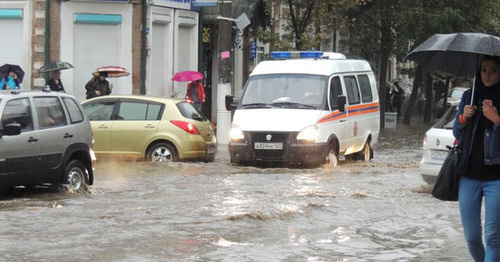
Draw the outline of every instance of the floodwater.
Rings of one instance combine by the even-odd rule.
[[[336,168],[319,167],[310,169],[241,167],[230,165],[227,146],[221,145],[214,163],[188,163],[154,164],[139,162],[99,162],[96,166],[95,184],[88,193],[73,194],[44,188],[18,189],[6,198],[0,199],[0,261],[332,261],[471,261],[462,236],[457,202],[442,202],[429,195],[430,187],[423,180],[418,172],[424,128],[399,127],[395,130],[384,131],[374,151],[376,157],[369,163],[345,160]]]

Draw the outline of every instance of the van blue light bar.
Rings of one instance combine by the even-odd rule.
[[[300,57],[303,58],[316,58],[318,59],[322,57],[323,53],[322,51],[303,51],[301,52],[300,53]]]
[[[275,51],[271,52],[271,58],[276,60],[283,59],[291,59],[291,52],[289,51]]]
[[[310,58],[319,59],[322,57],[323,53],[322,51],[274,51],[272,52],[271,53],[271,58],[276,60],[280,60],[296,58]]]

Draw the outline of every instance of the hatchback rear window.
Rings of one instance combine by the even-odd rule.
[[[182,115],[186,118],[195,120],[199,121],[203,121],[207,120],[204,116],[197,111],[190,103],[184,102],[180,102],[176,104],[176,105]]]

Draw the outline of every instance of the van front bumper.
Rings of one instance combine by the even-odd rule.
[[[326,143],[313,143],[307,144],[303,143],[297,144],[284,144],[283,149],[277,150],[273,150],[265,149],[267,150],[255,149],[255,148],[253,143],[238,143],[230,142],[228,146],[229,148],[231,163],[243,163],[266,162],[274,162],[302,164],[320,164],[324,162],[326,158],[328,147]]]

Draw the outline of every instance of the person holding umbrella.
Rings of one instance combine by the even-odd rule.
[[[470,253],[475,261],[500,261],[500,117],[498,109],[500,108],[500,56],[484,56],[476,76],[475,91],[470,89],[463,94],[459,107],[453,129],[454,136],[460,141],[459,146],[462,153],[459,164],[460,178],[458,198],[465,239]],[[481,214],[482,201],[484,197],[485,203],[485,214],[484,231],[486,248],[483,244]]]
[[[51,71],[51,78],[47,81],[48,82],[45,84],[49,86],[51,91],[65,92],[63,85],[60,79],[60,75],[61,75],[59,70],[55,70]]]
[[[111,93],[110,85],[109,83],[106,79],[107,76],[108,78],[108,74],[105,70],[96,74],[95,73],[91,80],[87,83],[85,87],[87,91],[86,92],[86,99],[89,99],[95,97],[112,94]]]
[[[17,75],[14,71],[13,69],[9,68],[8,70],[7,68],[7,73],[4,78],[3,77],[0,81],[0,90],[13,90],[20,89],[20,86]]]
[[[194,80],[187,85],[186,99],[193,101],[193,104],[196,110],[200,113],[202,113],[202,103],[205,102],[206,95],[205,94],[204,88],[201,82],[201,80]]]

